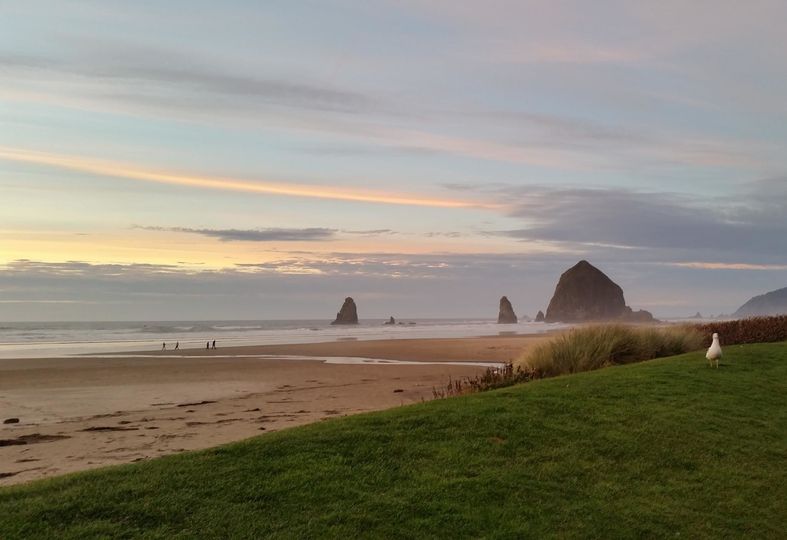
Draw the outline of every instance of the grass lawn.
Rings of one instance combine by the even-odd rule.
[[[727,347],[720,369],[710,369],[701,352],[535,382],[501,390],[330,421],[271,434],[206,451],[181,454],[137,464],[108,468],[0,490],[0,538],[79,538],[104,537],[187,538],[331,537],[344,538],[486,537],[501,538],[645,538],[784,538],[787,533],[787,343]]]

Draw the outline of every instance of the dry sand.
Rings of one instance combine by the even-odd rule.
[[[485,367],[445,364],[452,361],[512,361],[525,349],[546,338],[542,336],[499,336],[483,338],[353,341],[222,349],[143,352],[133,355],[110,355],[47,359],[0,360],[0,420],[20,418],[17,424],[0,424],[0,486],[113,464],[139,461],[182,451],[201,449],[323,419],[381,409],[432,399],[432,388],[443,386],[449,380],[481,373]],[[375,358],[436,363],[414,365],[328,364],[318,360],[284,360],[267,357],[290,355]]]

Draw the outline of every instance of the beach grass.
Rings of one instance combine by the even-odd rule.
[[[787,343],[728,346],[719,369],[709,368],[701,352],[531,382],[507,388],[319,423],[216,448],[0,489],[0,538],[480,538],[784,538],[787,516]]]
[[[601,324],[574,328],[566,332],[555,336],[551,340],[536,346],[517,361],[517,367],[536,378],[551,377],[593,370],[616,365],[638,362],[690,352],[700,349],[703,343],[703,335],[696,329],[688,325],[665,327],[639,326],[616,324]]]

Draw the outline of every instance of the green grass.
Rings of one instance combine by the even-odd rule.
[[[262,537],[409,538],[546,538],[784,538],[787,521],[787,344],[728,346],[720,369],[709,368],[701,352],[534,382],[494,391],[346,418],[279,432],[224,447],[84,473],[0,490],[0,538],[258,538]]]

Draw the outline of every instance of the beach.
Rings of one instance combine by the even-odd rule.
[[[0,359],[0,421],[18,417],[19,423],[0,424],[0,486],[115,464],[135,462],[184,451],[202,449],[282,429],[347,415],[395,407],[433,399],[433,388],[444,386],[449,380],[477,375],[488,367],[512,360],[547,337],[542,334],[457,338],[372,340],[363,341],[343,340],[320,343],[231,347],[212,350],[144,351],[56,358]]]

